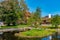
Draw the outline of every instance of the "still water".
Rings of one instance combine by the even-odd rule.
[[[53,36],[49,36],[47,37],[41,39],[43,40],[51,40],[51,37]]]
[[[41,39],[44,40],[60,40],[60,35],[56,36],[58,37],[54,36],[49,36]]]

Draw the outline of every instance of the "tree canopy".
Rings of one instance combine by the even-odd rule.
[[[53,16],[51,22],[52,20],[52,25],[53,25],[57,28],[60,23],[60,16],[57,14]]]
[[[18,14],[20,7],[19,9],[19,4],[17,0],[11,0],[9,1],[4,1],[0,3],[1,4],[0,9],[1,19],[5,22],[7,23],[7,25],[13,24],[11,25],[16,25],[16,23],[19,18],[19,12]]]

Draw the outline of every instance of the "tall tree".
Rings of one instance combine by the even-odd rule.
[[[41,18],[41,11],[39,7],[37,7],[37,8],[34,15],[35,15],[36,18]]]
[[[25,2],[25,0],[20,0],[20,7],[22,11],[22,21],[23,19],[26,24],[27,24],[27,21],[28,21],[25,15],[26,13],[27,11],[28,13],[28,8]],[[25,22],[25,21],[26,21],[26,22]]]
[[[1,5],[0,9],[2,9],[0,12],[2,11],[1,15],[2,13],[2,20],[6,22],[9,27],[11,25],[9,24],[16,25],[16,23],[19,18],[19,12],[18,14],[19,10],[19,5],[18,0],[6,0],[8,1],[4,0],[6,1],[1,2],[2,7]]]
[[[34,14],[34,18],[36,23],[34,24],[41,24],[41,11],[39,7],[38,6]]]

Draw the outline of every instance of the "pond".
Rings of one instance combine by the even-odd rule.
[[[35,39],[33,38],[33,39],[28,39],[28,40],[60,40],[60,35],[57,35],[57,38],[56,35],[53,36],[47,36],[47,37],[41,38],[41,39],[37,38]],[[19,40],[26,40],[26,38],[25,39],[23,38],[22,39],[19,39]],[[1,35],[0,35],[1,36]],[[11,39],[12,39],[12,38]],[[14,39],[15,39],[15,38]],[[17,40],[18,40],[18,39]]]
[[[51,40],[51,37],[53,36],[49,36],[47,37],[41,39],[43,40]]]
[[[57,35],[57,37],[53,36],[49,36],[42,38],[32,38],[30,39],[26,38],[18,39],[21,40],[60,40],[60,35]]]
[[[57,35],[53,36],[49,36],[41,39],[42,40],[60,40],[60,35],[55,36]]]

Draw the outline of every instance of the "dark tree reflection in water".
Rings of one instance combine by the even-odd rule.
[[[14,34],[14,33],[7,32],[9,33],[4,33],[3,36],[3,40],[18,40],[18,39]]]

